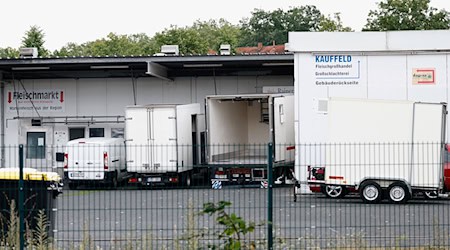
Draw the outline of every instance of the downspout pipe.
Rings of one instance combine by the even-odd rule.
[[[0,168],[5,167],[5,83],[3,80],[3,73],[4,72],[0,71],[0,98],[1,102],[0,111]]]

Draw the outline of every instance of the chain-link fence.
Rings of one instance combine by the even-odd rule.
[[[112,140],[100,140],[96,144],[81,140],[64,148],[48,147],[37,150],[35,146],[24,146],[23,151],[17,146],[5,148],[5,161],[10,164],[0,170],[1,231],[0,247],[15,249],[21,245],[30,249],[126,249],[295,249],[430,248],[449,248],[450,200],[444,197],[450,182],[450,172],[445,145],[432,143],[411,144],[406,143],[353,144],[281,145],[214,145],[214,151],[207,146],[198,147],[165,145],[147,145],[127,147]],[[219,152],[222,146],[224,152],[212,160],[211,152]],[[292,161],[297,152],[297,165]],[[64,184],[62,191],[59,182]]]

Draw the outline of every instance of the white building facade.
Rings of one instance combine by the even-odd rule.
[[[69,140],[82,137],[120,137],[124,135],[124,121],[125,107],[131,105],[156,104],[178,104],[199,103],[204,106],[204,96],[218,94],[237,94],[262,93],[264,87],[293,87],[293,78],[291,74],[272,75],[267,73],[267,68],[261,67],[264,72],[243,69],[237,70],[238,74],[232,75],[208,70],[209,74],[186,71],[183,76],[175,76],[154,77],[147,74],[142,77],[124,76],[104,76],[105,69],[96,75],[98,71],[91,70],[80,77],[46,78],[39,78],[47,76],[37,70],[35,76],[28,75],[22,79],[13,77],[15,72],[12,68],[7,73],[5,69],[28,65],[29,60],[24,59],[12,62],[0,60],[3,69],[2,90],[3,95],[2,116],[3,123],[2,128],[3,157],[2,161],[5,166],[17,166],[17,148],[19,144],[36,146],[43,149],[35,151],[25,149],[25,164],[45,168],[62,166],[61,158],[57,162],[58,154],[62,152],[63,147]],[[287,60],[292,65],[292,55],[285,55],[283,60]],[[65,74],[60,72],[54,75],[58,76]],[[49,70],[42,70],[51,73],[52,65]]]

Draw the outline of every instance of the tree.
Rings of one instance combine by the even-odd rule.
[[[349,32],[354,31],[349,27],[344,27],[340,15],[340,13],[335,13],[333,18],[329,14],[328,17],[323,16],[319,25],[319,30],[322,31],[334,31]]]
[[[35,26],[31,26],[29,30],[27,31],[26,32],[22,39],[22,46],[25,47],[36,47],[38,51],[38,55],[44,57],[48,56],[50,54],[48,50],[44,47],[45,40],[44,39],[45,35],[41,28],[37,26],[33,25]]]
[[[209,47],[208,42],[205,38],[201,36],[200,32],[196,29],[189,27],[180,28],[172,25],[167,29],[160,33],[156,33],[153,38],[154,44],[153,43],[154,49],[158,50],[163,45],[179,45],[179,50],[181,54],[207,54]]]
[[[323,20],[323,16],[319,10],[314,6],[304,6],[300,7],[294,7],[285,12],[281,8],[271,12],[259,9],[255,9],[249,19],[245,18],[240,21],[242,36],[239,43],[240,46],[251,46],[261,42],[264,44],[271,44],[274,42],[277,44],[283,44],[287,42],[288,38],[288,32],[293,31],[319,31],[321,21]]]
[[[16,49],[9,47],[5,48],[0,48],[0,58],[15,58],[19,57],[19,51]]]
[[[85,56],[88,54],[85,54],[86,49],[84,44],[80,45],[77,44],[72,42],[69,42],[59,50],[55,50],[53,53],[54,56],[61,57],[76,57]]]
[[[118,56],[129,55],[147,55],[152,54],[153,51],[150,45],[151,41],[149,37],[144,34],[139,34],[127,36],[128,35],[117,35],[113,33],[109,33],[106,39],[100,39],[90,43],[86,44],[86,53],[90,55],[103,56],[120,55]]]
[[[143,55],[148,55],[153,54],[155,50],[151,47],[152,42],[151,38],[144,34],[124,35],[118,35],[114,33],[109,33],[106,38],[99,39],[79,45],[75,43],[69,43],[60,49],[54,52],[54,56],[111,56],[116,55],[120,56]]]
[[[370,10],[367,20],[367,24],[364,26],[363,31],[376,31],[399,30],[419,30],[442,29],[450,29],[450,17],[449,12],[442,10],[438,10],[435,8],[429,6],[431,0],[384,0],[378,3],[378,10]]]
[[[233,25],[224,19],[219,19],[218,21],[214,20],[204,21],[197,21],[193,24],[192,28],[198,32],[201,37],[208,43],[208,48],[217,51],[219,50],[221,44],[229,44],[233,49],[237,46],[241,31],[239,26]]]

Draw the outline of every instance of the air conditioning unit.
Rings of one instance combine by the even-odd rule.
[[[171,55],[178,56],[179,54],[179,46],[177,45],[162,45],[161,48],[161,53],[165,54],[166,55]]]
[[[231,53],[231,45],[227,44],[221,44],[220,47],[220,55],[230,55]]]
[[[34,48],[20,48],[19,50],[19,54],[20,58],[37,58],[38,56],[38,52],[37,48],[33,47]]]

